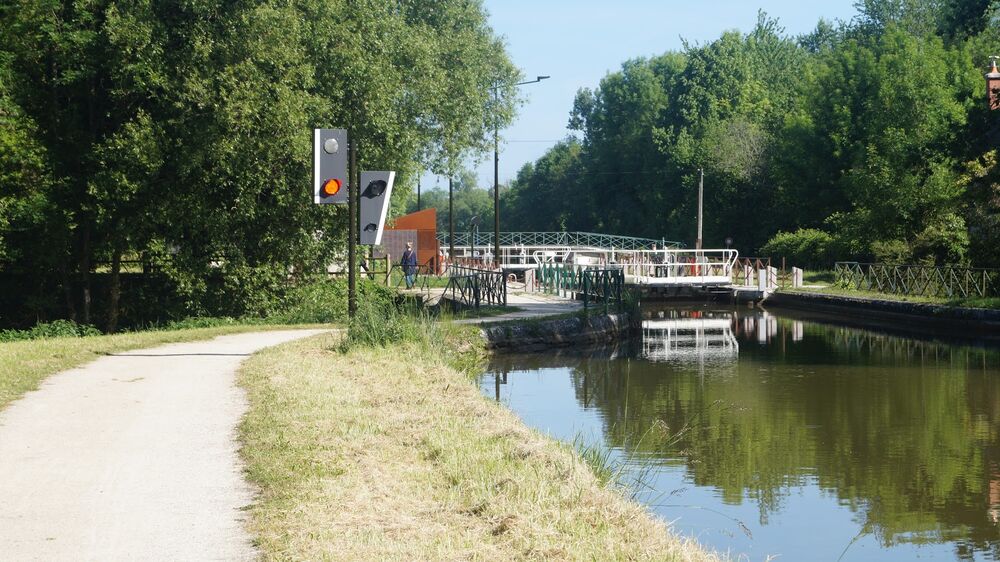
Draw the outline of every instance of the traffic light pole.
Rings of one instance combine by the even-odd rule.
[[[356,258],[358,234],[358,195],[360,179],[358,173],[357,163],[358,139],[352,132],[349,136],[348,210],[349,221],[348,236],[348,310],[350,318],[354,318],[357,310],[357,277]]]

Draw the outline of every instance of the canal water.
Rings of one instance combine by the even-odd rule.
[[[1000,560],[1000,351],[988,345],[903,337],[788,313],[713,305],[645,311],[641,337],[622,347],[496,357],[481,381],[482,392],[509,406],[528,424],[561,440],[606,450],[628,492],[683,534],[736,559],[825,560]]]

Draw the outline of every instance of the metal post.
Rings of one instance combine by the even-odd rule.
[[[499,216],[500,210],[498,170],[499,163],[498,148],[498,126],[495,120],[494,133],[494,252],[495,266],[500,270],[500,220]],[[494,98],[495,104],[498,103],[498,89],[494,88]]]
[[[417,211],[421,211],[421,179],[419,175],[418,174],[417,191]]]
[[[354,130],[349,135],[349,149],[348,208],[349,223],[348,234],[348,307],[349,317],[353,318],[357,311],[357,282],[356,249],[358,234],[357,200],[359,179],[357,163],[357,153],[359,149],[359,142]]]
[[[699,183],[698,198],[697,221],[697,229],[696,250],[702,250],[703,230],[703,197],[704,177],[704,173],[703,169],[699,169],[700,176]]]
[[[453,204],[453,182],[451,177],[449,177],[449,253],[449,259],[453,264],[455,260],[455,255],[454,240],[455,236],[454,229]]]

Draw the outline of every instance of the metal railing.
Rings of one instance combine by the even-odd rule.
[[[546,293],[583,300],[586,308],[592,303],[602,303],[608,306],[613,305],[621,310],[623,304],[624,284],[624,273],[621,267],[596,267],[554,263],[541,265],[536,271],[538,290]]]
[[[685,245],[681,242],[645,238],[582,232],[500,232],[500,246],[562,246],[632,250],[650,249],[655,245],[660,248],[666,247],[681,248]],[[454,242],[455,246],[491,249],[493,245],[493,232],[480,232],[476,234],[465,232],[456,232]],[[449,237],[447,232],[438,232],[438,239],[441,247],[449,247]]]
[[[733,270],[738,258],[738,252],[734,250],[682,250],[670,249],[653,251],[647,250],[625,253],[616,260],[624,270],[624,275],[634,278],[637,284],[695,285],[710,284],[728,284],[732,282]]]
[[[507,282],[506,277],[502,271],[487,270],[464,267],[452,264],[449,268],[449,281],[444,291],[444,296],[457,303],[470,307],[478,308],[484,305],[507,306]]]
[[[837,262],[834,269],[836,284],[844,288],[901,295],[950,298],[961,297],[991,297],[1000,296],[1000,270],[995,269],[904,265],[892,265],[851,262]]]
[[[584,269],[580,271],[581,291],[580,295],[584,303],[584,307],[588,308],[591,302],[602,303],[606,308],[614,304],[620,311],[623,304],[624,272],[619,268],[612,269]]]

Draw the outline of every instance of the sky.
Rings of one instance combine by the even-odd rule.
[[[716,39],[726,30],[750,31],[756,23],[758,10],[763,9],[771,18],[777,18],[790,36],[812,31],[820,18],[850,20],[856,12],[853,0],[700,0],[617,0],[484,0],[494,32],[505,38],[510,56],[528,81],[539,75],[550,75],[550,79],[521,87],[525,101],[514,123],[501,132],[500,181],[502,185],[513,179],[524,164],[538,159],[547,149],[570,133],[566,126],[576,92],[581,88],[595,88],[606,74],[616,70],[628,59],[658,55],[668,51],[682,49],[682,38],[692,43],[704,43]],[[491,187],[493,183],[493,160],[489,152],[478,163],[471,161],[466,165],[476,170],[480,187]],[[423,189],[447,188],[447,178],[426,174],[422,179]]]

